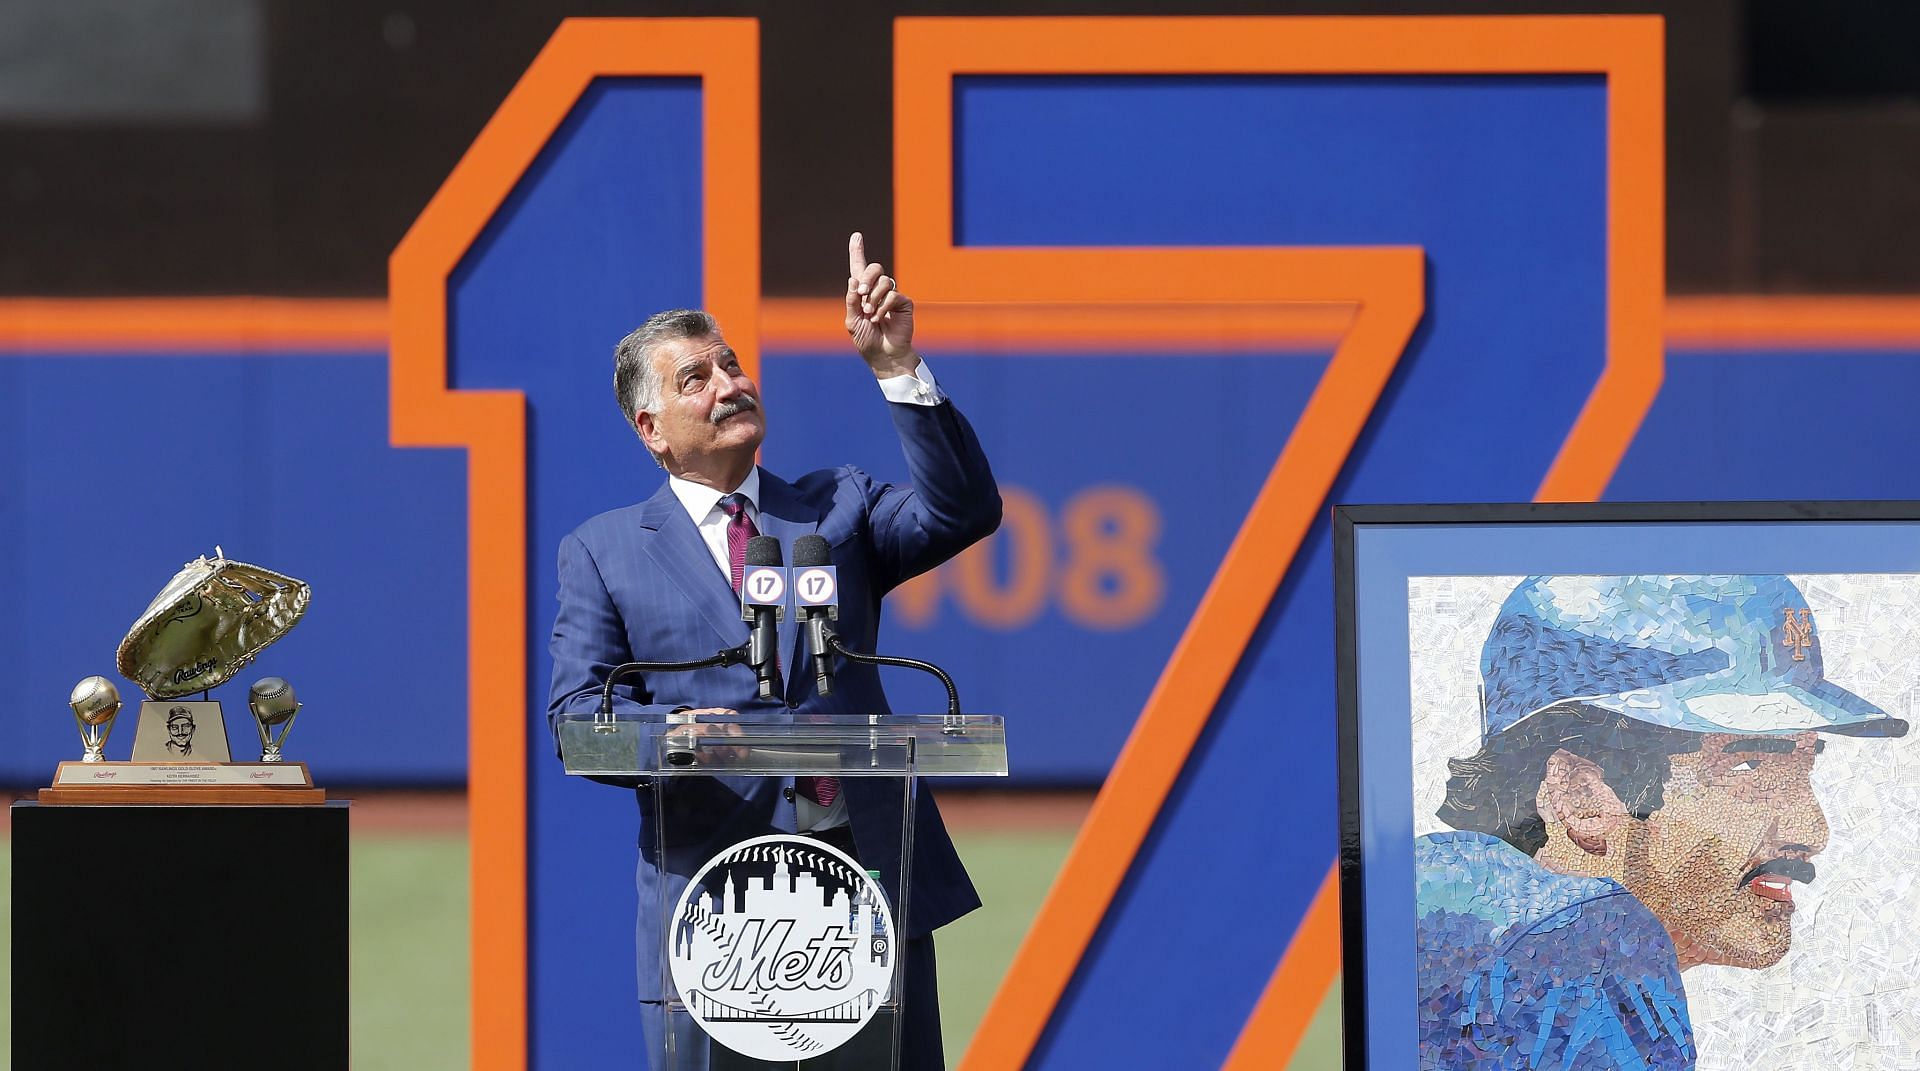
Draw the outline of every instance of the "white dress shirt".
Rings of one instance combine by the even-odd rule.
[[[728,493],[670,475],[669,487],[693,521],[720,571],[731,587],[732,580],[731,565],[726,533],[728,519],[718,502]],[[877,381],[884,396],[890,402],[920,405],[935,405],[946,399],[924,358],[912,374],[893,377]],[[758,531],[760,469],[756,465],[733,493],[740,493],[748,500],[747,513]]]
[[[669,487],[695,524],[714,561],[728,584],[732,584],[731,564],[727,536],[728,517],[719,502],[727,494],[709,486],[670,476]],[[733,493],[742,494],[747,500],[746,512],[758,532],[758,501],[760,482],[759,467],[755,466]]]

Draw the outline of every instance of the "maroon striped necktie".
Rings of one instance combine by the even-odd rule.
[[[731,584],[736,594],[740,593],[743,577],[745,552],[748,541],[759,533],[747,509],[748,499],[738,492],[722,497],[718,504],[728,519],[727,534]]]
[[[727,537],[732,587],[737,595],[743,582],[745,548],[749,539],[759,534],[757,528],[747,510],[748,499],[743,494],[735,493],[723,497],[719,502],[719,506],[728,519]],[[838,777],[795,777],[795,790],[822,807],[831,805],[841,789]]]

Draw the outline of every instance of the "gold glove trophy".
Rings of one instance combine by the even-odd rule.
[[[213,559],[202,557],[184,566],[151,602],[119,645],[116,662],[121,675],[144,690],[131,761],[106,761],[103,751],[121,704],[117,688],[103,676],[82,679],[69,698],[84,746],[82,759],[60,763],[51,787],[39,790],[40,803],[189,803],[316,804],[325,802],[325,790],[314,787],[305,763],[283,761],[281,749],[300,706],[285,679],[265,677],[250,688],[249,707],[260,733],[262,753],[258,762],[232,762],[220,703],[210,698],[210,690],[230,680],[267,647],[285,635],[304,615],[312,594],[307,583],[250,564],[228,560],[218,546]]]

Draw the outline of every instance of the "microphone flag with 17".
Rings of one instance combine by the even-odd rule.
[[[798,619],[806,631],[809,653],[814,663],[817,693],[823,696],[832,694],[833,654],[831,647],[832,631],[828,622],[838,618],[837,570],[831,563],[830,548],[825,538],[814,533],[796,538],[793,547],[792,587]]]
[[[778,625],[788,601],[788,579],[778,540],[773,536],[757,535],[747,541],[741,587],[742,619],[751,625],[748,660],[756,672],[760,699],[774,698],[778,690]]]

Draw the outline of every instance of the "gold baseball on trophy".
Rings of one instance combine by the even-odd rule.
[[[85,678],[76,684],[70,695],[70,704],[80,721],[88,725],[98,725],[111,720],[119,710],[121,703],[117,688],[103,676],[96,675]]]
[[[256,717],[266,725],[275,726],[293,717],[299,705],[289,684],[283,678],[269,677],[255,682],[250,688],[250,705]]]
[[[277,762],[281,760],[281,746],[300,707],[292,688],[283,678],[267,677],[256,681],[249,689],[249,707],[256,720],[263,748],[261,762]],[[269,730],[277,726],[281,726],[277,739]]]
[[[107,678],[95,674],[78,682],[70,694],[70,704],[77,721],[83,745],[83,762],[94,763],[102,761],[104,746],[111,731],[112,721],[122,705],[117,689]]]

